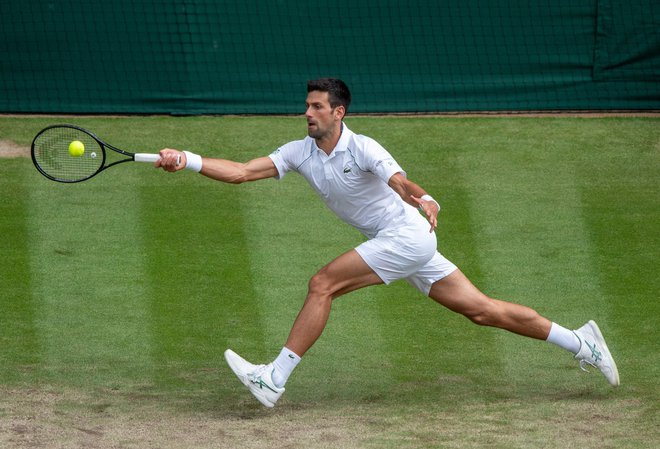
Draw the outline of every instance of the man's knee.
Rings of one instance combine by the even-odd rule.
[[[481,326],[497,326],[499,319],[499,310],[494,300],[484,297],[473,307],[471,307],[463,312],[463,315],[469,319],[474,323]]]
[[[308,297],[329,297],[332,292],[332,284],[330,279],[325,273],[324,269],[322,269],[314,275],[313,275],[308,284]]]
[[[473,313],[466,313],[465,316],[469,319],[475,324],[482,326],[493,326],[494,321],[491,316],[487,313],[482,311],[478,311]]]

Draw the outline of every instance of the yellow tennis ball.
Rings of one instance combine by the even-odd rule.
[[[72,157],[79,157],[83,155],[85,150],[84,144],[77,140],[76,141],[72,141],[69,145],[68,149],[69,153]]]

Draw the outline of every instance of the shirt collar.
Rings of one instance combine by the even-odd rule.
[[[347,150],[351,135],[353,134],[351,130],[342,122],[342,130],[340,138],[337,144],[333,150],[328,157],[332,157],[333,153],[343,152]],[[314,147],[317,151],[325,154],[316,144],[314,140]]]
[[[342,121],[342,132],[339,140],[333,152],[340,152],[348,150],[348,144],[350,140],[350,136],[352,132]]]

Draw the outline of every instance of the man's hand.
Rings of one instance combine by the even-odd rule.
[[[413,195],[409,195],[413,202],[417,204],[419,208],[425,215],[427,219],[431,225],[431,228],[429,232],[433,232],[437,227],[437,216],[440,209],[439,205],[436,201],[432,199],[428,201],[421,198],[416,197]]]
[[[162,149],[159,153],[161,158],[153,164],[157,168],[161,168],[166,171],[171,172],[175,172],[181,170],[185,168],[187,162],[185,153],[172,149]]]
[[[402,173],[396,173],[389,178],[388,184],[394,191],[398,193],[403,200],[410,205],[419,209],[424,213],[428,221],[432,225],[429,232],[433,232],[437,226],[437,215],[440,209],[439,204],[419,186],[405,177]]]

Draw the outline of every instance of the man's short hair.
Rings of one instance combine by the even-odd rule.
[[[332,78],[321,78],[319,79],[307,81],[307,92],[318,91],[328,93],[329,102],[332,107],[335,108],[342,105],[347,113],[351,100],[351,94],[348,87],[345,82],[340,79]]]

